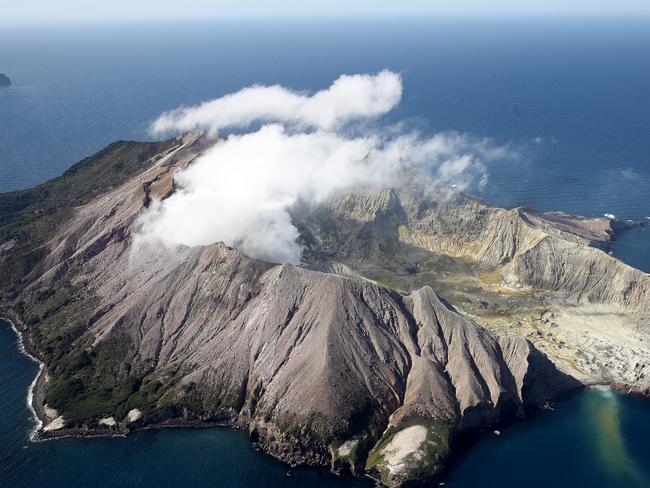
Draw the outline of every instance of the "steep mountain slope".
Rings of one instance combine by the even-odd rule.
[[[397,485],[439,473],[458,433],[486,427],[541,406],[579,383],[556,368],[514,325],[515,316],[501,314],[498,319],[514,326],[508,329],[471,312],[463,297],[478,305],[484,296],[499,295],[488,286],[502,287],[477,274],[486,270],[512,285],[512,274],[523,290],[499,300],[534,308],[559,295],[574,302],[602,300],[635,312],[647,310],[647,278],[592,246],[605,246],[612,232],[607,221],[492,207],[471,198],[409,190],[356,191],[316,209],[296,209],[295,220],[302,233],[308,266],[280,265],[254,260],[220,243],[172,249],[134,239],[143,209],[175,191],[173,174],[188,165],[210,143],[198,132],[159,145],[156,155],[130,148],[122,167],[134,168],[114,185],[86,181],[123,150],[112,148],[76,169],[86,186],[73,187],[75,171],[59,180],[67,199],[77,191],[85,196],[61,202],[62,194],[51,190],[35,201],[32,193],[2,195],[1,265],[12,270],[3,299],[2,312],[17,320],[35,354],[47,364],[44,418],[71,433],[120,432],[142,425],[183,421],[223,422],[244,426],[268,452],[292,464],[321,464],[378,472],[386,484]],[[570,274],[591,259],[602,263],[614,274],[606,284],[592,273]],[[447,299],[459,298],[462,314],[437,295],[438,285]],[[548,250],[573,249],[558,265]],[[24,255],[38,246],[38,255],[25,261]],[[400,282],[386,286],[372,280]],[[22,198],[33,206],[14,204]],[[635,292],[626,293],[633,278]],[[464,287],[472,279],[477,289]]]
[[[497,333],[515,334],[528,338],[562,369],[586,382],[609,382],[644,392],[650,388],[650,380],[645,373],[645,367],[650,361],[650,352],[646,345],[650,339],[650,276],[621,262],[607,253],[610,241],[615,237],[617,222],[607,218],[586,219],[557,212],[539,213],[527,208],[506,209],[490,205],[470,197],[454,194],[444,188],[424,188],[417,182],[399,189],[361,190],[341,196],[316,209],[301,209],[296,215],[306,248],[305,257],[311,261],[333,260],[343,262],[363,275],[397,289],[407,291],[430,285],[461,311]]]
[[[511,286],[530,287],[562,293],[564,299],[585,302],[606,303],[641,312],[650,312],[650,276],[623,263],[604,252],[613,236],[612,220],[607,218],[589,219],[556,212],[540,213],[528,208],[506,209],[489,205],[476,199],[441,189],[433,196],[417,185],[401,190],[362,191],[337,198],[327,206],[299,218],[310,235],[306,240],[315,259],[326,258],[392,263],[405,246],[409,245],[432,253],[470,260],[485,267],[499,267],[505,283]]]

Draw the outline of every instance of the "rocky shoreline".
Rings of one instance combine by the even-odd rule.
[[[71,438],[88,438],[125,437],[130,434],[149,430],[177,428],[202,429],[220,427],[224,428],[245,429],[244,425],[235,421],[207,421],[194,419],[171,418],[155,422],[147,423],[145,419],[132,427],[123,427],[118,425],[114,427],[86,428],[62,428],[45,432],[42,428],[50,420],[45,413],[43,406],[47,381],[47,376],[44,364],[40,361],[30,352],[29,345],[12,319],[5,317],[0,317],[0,321],[5,321],[16,334],[19,350],[29,358],[39,364],[39,370],[29,387],[27,395],[29,408],[37,425],[30,435],[30,440],[34,442]],[[292,456],[288,457],[286,452],[289,445],[283,447],[281,442],[269,443],[250,434],[251,446],[285,463],[291,468],[303,465],[308,465],[313,467],[328,468],[336,474],[348,472],[354,475],[364,475],[377,482],[376,478],[363,471],[357,472],[345,463],[336,462],[326,463],[324,457],[315,459],[311,455],[304,459],[292,449]],[[475,439],[491,429],[481,429],[466,437],[470,439]],[[511,422],[507,421],[495,424],[489,428],[500,428]],[[454,456],[450,456],[445,460],[445,465],[453,464]],[[443,470],[436,476],[436,480],[444,479],[445,471]]]
[[[49,419],[43,407],[46,393],[47,375],[45,364],[36,357],[33,350],[24,337],[22,332],[15,324],[20,321],[16,318],[11,319],[5,316],[0,316],[0,322],[6,322],[16,335],[19,351],[39,365],[39,369],[28,389],[26,402],[36,424],[30,435],[30,440],[39,441],[69,438],[126,437],[129,433],[149,430],[173,428],[182,428],[199,429],[221,427],[240,429],[243,427],[237,423],[226,421],[206,421],[193,419],[171,418],[156,422],[148,423],[144,422],[129,428],[116,427],[88,428],[63,428],[44,432],[42,428]]]
[[[146,421],[132,427],[66,428],[49,431],[42,431],[43,425],[49,420],[44,411],[43,406],[47,381],[44,364],[34,356],[22,333],[11,319],[0,316],[0,320],[5,321],[16,334],[19,350],[29,358],[39,364],[39,370],[28,390],[28,405],[35,419],[36,425],[30,436],[30,440],[34,442],[67,438],[76,438],[125,437],[131,433],[158,429],[179,428],[200,429],[220,427],[227,428],[244,429],[244,425],[231,421],[206,421],[194,419],[170,418],[158,422],[146,423]],[[449,467],[453,466],[456,457],[453,452],[459,452],[470,447],[478,438],[496,429],[503,429],[516,420],[509,419],[490,426],[462,435],[454,441],[456,448],[445,461],[445,467],[436,476],[434,481],[443,482]],[[292,467],[300,465],[310,465],[328,469],[327,463],[311,463],[304,459],[296,459],[292,461],[282,455],[282,449],[280,445],[271,446],[257,440],[250,436],[253,448],[261,450]],[[574,390],[568,391],[555,400],[553,404],[564,400],[578,393],[578,390],[595,385],[605,385],[627,394],[637,394],[648,398],[648,391],[640,391],[623,384],[610,384],[603,382],[584,383]],[[366,472],[357,472],[349,466],[333,460],[328,467],[334,474],[349,473],[356,476],[363,475],[378,482],[378,480]],[[550,402],[541,409],[554,409]]]
[[[7,322],[17,336],[19,348],[25,355],[39,364],[39,370],[34,380],[30,385],[28,393],[28,404],[34,416],[37,426],[30,436],[30,441],[37,442],[70,438],[86,439],[93,438],[125,438],[128,434],[151,430],[175,428],[200,429],[220,427],[225,428],[244,429],[244,427],[234,422],[211,422],[188,419],[170,419],[154,423],[147,423],[131,428],[113,428],[109,427],[99,428],[66,428],[46,432],[42,431],[42,427],[47,420],[42,404],[45,397],[46,375],[44,364],[37,359],[27,350],[22,333],[11,320],[0,316],[0,320]],[[495,429],[505,428],[515,420],[511,420],[494,425],[489,429],[482,429],[462,437],[457,441],[459,454],[463,449],[468,448],[479,438]],[[357,472],[344,463],[332,462],[329,467],[330,471],[337,475],[348,474],[355,476],[363,476],[374,481],[377,485],[381,485],[381,481],[367,472]],[[260,450],[286,463],[290,469],[305,463],[289,462],[281,456],[271,450],[266,450],[263,442],[258,442],[251,438],[251,446],[256,450]],[[447,471],[455,462],[457,457],[451,454],[445,462],[446,469],[442,470],[432,481],[439,482],[444,482]],[[559,401],[578,393],[574,390],[565,394]],[[313,467],[328,468],[325,464]]]

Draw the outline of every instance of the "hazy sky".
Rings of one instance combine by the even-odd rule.
[[[370,15],[467,14],[473,15],[532,14],[536,13],[551,14],[581,14],[588,15],[611,14],[650,14],[650,0],[301,0],[138,0],[112,0],[106,1],[84,0],[1,0],[0,24],[30,24],[90,21],[128,21],[225,18],[235,16],[300,16],[323,15],[348,16]]]

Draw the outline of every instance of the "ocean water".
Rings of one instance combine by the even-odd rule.
[[[455,488],[484,487],[507,487],[524,486],[533,488],[558,487],[617,487],[640,488],[650,486],[650,454],[647,443],[650,426],[647,420],[650,413],[650,402],[645,398],[628,396],[601,388],[592,388],[585,391],[566,401],[557,404],[554,411],[539,412],[530,419],[515,424],[503,430],[502,436],[486,435],[460,456],[450,475],[447,486]]]
[[[75,162],[117,139],[148,139],[147,126],[161,111],[217,97],[254,83],[278,83],[305,91],[323,88],[342,73],[374,72],[387,67],[403,74],[405,89],[404,101],[388,120],[405,120],[425,133],[453,130],[490,138],[513,147],[523,156],[518,162],[492,163],[482,197],[503,205],[531,205],[542,210],[562,210],[590,216],[612,213],[622,218],[643,219],[650,216],[650,19],[521,19],[502,20],[468,19],[322,22],[306,21],[68,27],[0,30],[0,71],[10,76],[16,85],[0,91],[0,192],[29,187],[56,176]],[[243,433],[225,429],[148,431],[125,439],[65,440],[41,443],[27,442],[32,423],[24,395],[38,367],[17,351],[11,330],[0,326],[0,486],[371,486],[368,482],[297,469],[287,478],[287,467],[252,449]],[[541,412],[534,419],[505,428],[503,437],[486,436],[457,461],[446,486],[592,486],[623,487],[648,486],[650,406],[645,400],[589,390],[559,405],[555,412]],[[622,234],[614,249],[618,258],[650,272],[650,229]]]

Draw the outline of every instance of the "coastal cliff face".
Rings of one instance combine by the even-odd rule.
[[[559,355],[544,355],[533,343],[539,336],[520,324],[528,313],[550,324],[554,313],[563,331],[572,324],[569,307],[606,306],[625,317],[647,314],[648,277],[602,252],[614,233],[609,219],[585,219],[558,213],[540,214],[528,209],[503,209],[460,195],[428,193],[415,185],[403,190],[357,191],[293,215],[305,248],[305,266],[280,265],[254,260],[222,244],[171,249],[133,240],[144,208],[176,191],[172,175],[192,162],[210,142],[199,132],[161,143],[118,143],[71,169],[64,176],[35,189],[0,196],[0,263],[9,278],[3,285],[2,313],[16,319],[34,353],[46,363],[47,375],[43,416],[77,432],[120,432],[150,424],[184,421],[221,422],[244,427],[266,451],[291,464],[331,465],[333,469],[375,472],[390,486],[439,474],[459,434],[485,428],[544,405],[588,376],[567,366],[578,364]],[[641,385],[641,372],[629,382],[614,364],[608,367],[600,357],[579,365],[610,381]],[[623,358],[632,346],[622,344]]]

